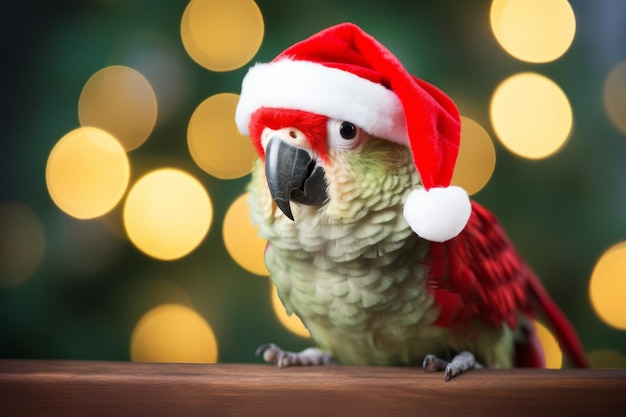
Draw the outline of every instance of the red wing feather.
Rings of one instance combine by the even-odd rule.
[[[445,327],[451,327],[474,320],[478,320],[498,328],[504,323],[512,328],[516,327],[520,312],[533,318],[538,313],[542,313],[553,328],[564,352],[576,366],[587,367],[582,347],[574,330],[564,315],[550,298],[534,273],[523,260],[507,237],[494,215],[475,202],[472,202],[473,211],[467,226],[460,235],[444,243],[430,243],[430,258],[429,290],[434,296],[437,304],[441,306],[441,313],[436,324]],[[532,349],[532,343],[527,346]]]

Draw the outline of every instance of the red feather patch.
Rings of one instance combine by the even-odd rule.
[[[551,325],[564,352],[576,366],[584,367],[588,366],[583,349],[574,330],[564,315],[550,298],[534,273],[523,260],[505,234],[494,215],[475,202],[472,202],[472,214],[464,231],[455,238],[443,243],[431,242],[430,247],[430,257],[429,290],[441,308],[441,312],[436,324],[443,327],[452,327],[474,320],[478,320],[495,327],[500,327],[504,322],[511,328],[516,328],[519,312],[532,317],[541,312]],[[527,365],[540,364],[538,352],[527,352],[520,357]],[[524,346],[530,349],[537,349],[537,344],[530,341]]]
[[[261,142],[261,137],[263,130],[267,127],[274,130],[291,127],[296,128],[302,132],[308,139],[312,151],[320,157],[326,163],[328,159],[328,146],[327,129],[328,117],[300,110],[262,107],[252,114],[249,126],[250,136],[257,151],[260,157],[264,159],[264,152]]]

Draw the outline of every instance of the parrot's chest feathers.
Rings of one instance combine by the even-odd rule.
[[[427,267],[422,261],[428,248],[425,243],[393,220],[402,213],[387,213],[383,211],[372,216],[391,220],[373,222],[364,220],[352,225],[339,225],[319,224],[314,229],[285,227],[277,238],[271,240],[265,257],[272,281],[288,311],[296,313],[303,321],[317,344],[337,357],[344,363],[400,363],[423,357],[423,351],[434,351],[432,346],[419,347],[430,339],[428,333],[434,331],[429,325],[437,318],[432,309],[432,299],[426,290]],[[290,238],[287,231],[294,233]]]

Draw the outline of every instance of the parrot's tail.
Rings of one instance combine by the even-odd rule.
[[[529,280],[532,291],[535,295],[548,322],[554,331],[562,351],[574,366],[588,369],[589,365],[585,355],[583,347],[575,331],[567,318],[555,303],[549,296],[537,278]]]

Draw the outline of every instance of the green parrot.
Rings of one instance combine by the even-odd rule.
[[[264,256],[271,280],[288,312],[296,314],[308,329],[317,347],[294,353],[270,343],[258,348],[266,361],[281,366],[340,364],[353,365],[421,365],[425,371],[445,371],[445,381],[474,367],[544,366],[544,355],[532,322],[539,313],[550,323],[564,352],[575,366],[587,367],[583,348],[572,327],[508,239],[492,213],[470,199],[464,190],[450,184],[460,140],[460,117],[456,106],[440,89],[408,73],[396,57],[380,43],[353,23],[342,23],[322,31],[286,49],[269,63],[255,64],[244,78],[235,120],[242,134],[249,135],[259,155],[251,180],[249,205],[253,222],[259,225],[259,234],[269,242]]]

